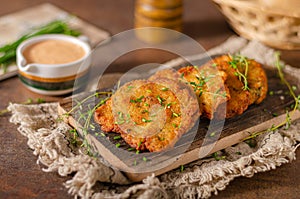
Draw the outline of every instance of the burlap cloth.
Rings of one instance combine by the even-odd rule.
[[[10,104],[8,108],[12,113],[11,122],[19,125],[18,129],[20,133],[28,138],[28,146],[33,150],[33,154],[38,157],[37,164],[41,163],[46,166],[44,172],[58,172],[59,175],[64,176],[72,174],[72,179],[65,182],[64,185],[68,189],[70,194],[84,198],[129,198],[133,196],[140,198],[207,198],[221,190],[225,189],[229,182],[235,178],[241,176],[251,177],[256,173],[270,170],[295,159],[295,150],[299,146],[300,136],[300,122],[294,122],[292,126],[287,130],[280,129],[274,132],[267,133],[256,138],[258,143],[255,148],[251,148],[247,144],[243,143],[228,148],[222,151],[226,159],[217,161],[213,158],[205,158],[186,165],[184,171],[174,170],[157,177],[149,176],[140,183],[131,184],[121,172],[106,166],[103,159],[98,159],[90,157],[82,153],[79,148],[75,148],[70,145],[68,139],[68,130],[71,128],[66,124],[61,122],[57,122],[57,103],[44,103],[46,104],[31,105]],[[274,50],[270,49],[255,41],[249,42],[243,38],[233,37],[218,47],[212,49],[208,52],[211,56],[215,54],[241,52],[240,53],[254,59],[260,62],[270,66],[274,65]],[[299,70],[286,65],[285,70],[290,72],[299,78]],[[167,63],[170,67],[184,61],[180,58]],[[187,58],[190,60],[201,58],[203,55],[197,55]],[[100,185],[102,186],[94,186],[98,182],[107,182]],[[122,184],[122,186],[113,185],[113,189],[110,183],[118,184]],[[110,187],[109,192],[107,187]]]

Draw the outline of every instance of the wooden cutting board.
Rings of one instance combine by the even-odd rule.
[[[191,131],[185,134],[176,144],[174,148],[167,151],[158,153],[142,152],[137,154],[135,150],[129,151],[130,147],[122,140],[113,138],[119,134],[113,133],[109,133],[103,136],[99,126],[92,119],[91,124],[96,127],[94,130],[90,129],[87,138],[93,149],[98,153],[111,165],[123,171],[128,178],[133,181],[139,181],[152,173],[158,175],[179,167],[186,164],[240,142],[252,133],[267,129],[286,120],[286,108],[290,108],[294,101],[285,85],[281,83],[276,70],[267,70],[269,91],[273,91],[273,95],[268,95],[266,99],[259,105],[251,105],[242,115],[226,120],[224,126],[221,130],[220,136],[211,133],[207,136],[207,128],[210,123],[208,119],[200,119],[199,123],[199,127],[195,132]],[[72,106],[72,98],[68,98],[61,101],[58,113],[62,114],[70,110]],[[78,123],[74,115],[67,118],[66,122],[80,131],[80,125],[83,125],[83,121]],[[118,81],[119,74],[111,74],[103,77],[104,82],[110,81],[112,85]],[[291,85],[299,85],[299,82],[293,77],[286,74],[286,78]],[[85,103],[81,107],[83,111],[88,111],[87,107],[95,102],[90,100]],[[83,93],[75,99],[79,101],[90,95],[89,93]],[[292,116],[292,121],[300,117],[300,112],[296,111]],[[222,123],[215,122],[213,125],[217,129],[222,127]],[[299,92],[299,88],[295,92]],[[115,145],[121,145],[118,147]]]

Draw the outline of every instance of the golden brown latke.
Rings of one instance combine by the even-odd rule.
[[[248,107],[250,105],[254,103],[261,103],[266,96],[267,92],[267,78],[265,73],[261,65],[253,60],[246,59],[248,66],[247,78],[248,84],[249,89],[245,89],[243,81],[237,76],[236,71],[232,64],[233,58],[232,56],[224,55],[214,59],[207,64],[215,65],[219,70],[223,71],[227,74],[227,78],[225,84],[229,90],[230,98],[227,102],[226,109],[226,118],[230,118],[234,116],[242,114]],[[238,62],[237,65],[240,72],[244,74],[245,72],[245,64]],[[220,107],[222,110],[225,107]],[[221,116],[216,115],[217,118]],[[219,111],[217,112],[223,112]]]
[[[214,112],[218,109],[219,105],[225,102],[230,98],[228,88],[224,84],[225,79],[226,81],[227,76],[225,72],[217,70],[216,68],[210,65],[203,65],[205,66],[198,67],[194,66],[190,66],[182,68],[177,72],[170,69],[159,71],[148,79],[155,81],[162,78],[167,78],[183,82],[184,83],[191,87],[198,98],[199,104],[199,110],[202,115],[212,120]],[[224,114],[225,116],[225,109]]]
[[[237,60],[231,56],[224,55],[216,58],[200,67],[196,67],[190,66],[179,69],[179,71],[170,70],[163,70],[156,73],[147,80],[138,80],[130,82],[121,87],[106,103],[98,108],[95,113],[95,120],[101,125],[101,129],[105,132],[113,131],[121,134],[122,138],[131,146],[139,150],[160,151],[173,146],[180,137],[190,129],[201,114],[210,119],[215,118],[219,119],[228,118],[241,114],[253,103],[261,103],[266,96],[267,92],[267,78],[265,72],[260,64],[252,60],[247,59],[243,57],[242,62]],[[237,75],[237,71],[246,75],[248,85],[246,85],[241,76]],[[248,69],[246,74],[246,64]]]
[[[207,64],[200,67],[190,66],[182,68],[178,71],[193,89],[197,96],[198,96],[200,108],[201,113],[206,117],[210,119],[214,118],[214,114],[219,106],[224,103],[230,99],[229,91],[227,87],[224,83],[227,78],[227,74],[210,65]],[[225,116],[225,110],[223,114]]]
[[[101,126],[102,130],[106,132],[112,131],[120,133],[123,139],[130,145],[138,150],[160,151],[173,146],[179,138],[191,128],[199,117],[198,102],[191,89],[182,83],[167,79],[160,79],[155,82],[144,80],[138,80],[130,82],[121,87],[112,97],[110,100],[96,110],[95,119]]]

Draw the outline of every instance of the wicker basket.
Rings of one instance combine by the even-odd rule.
[[[218,7],[234,30],[240,35],[250,40],[254,39],[262,42],[270,46],[281,49],[300,49],[300,11],[296,8],[298,10],[293,9],[293,11],[288,12],[287,10],[274,8],[274,9],[265,7],[261,4],[259,0],[212,0]]]

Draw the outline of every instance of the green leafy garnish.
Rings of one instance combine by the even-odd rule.
[[[231,67],[235,70],[235,75],[240,79],[238,80],[243,81],[244,87],[243,85],[243,90],[249,90],[250,88],[248,86],[248,81],[247,77],[249,68],[249,61],[247,57],[237,54],[238,55],[229,56],[231,57],[231,61],[228,62]],[[243,74],[240,70],[241,68],[244,69],[244,73]]]
[[[9,44],[3,45],[5,46],[0,47],[0,54],[2,54],[0,57],[0,66],[5,73],[6,71],[8,66],[16,60],[16,50],[19,45],[24,41],[32,37],[40,35],[49,34],[62,34],[74,36],[79,36],[81,33],[79,31],[71,29],[65,21],[57,20],[40,27],[37,27],[31,30],[31,32],[22,36],[14,42]]]

